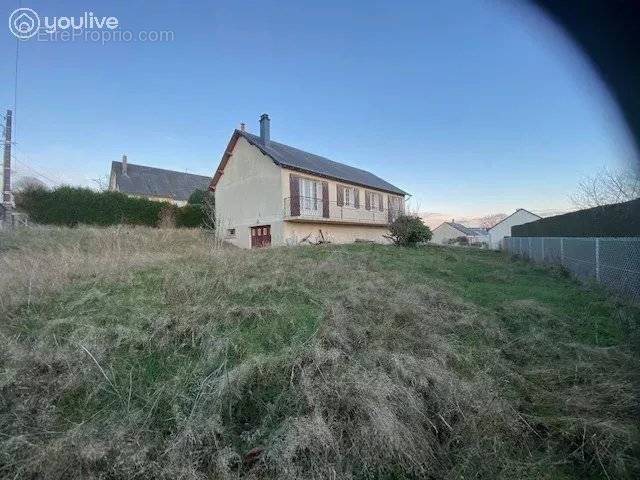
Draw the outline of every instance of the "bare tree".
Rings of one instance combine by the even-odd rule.
[[[99,177],[91,179],[91,180],[95,185],[98,191],[104,192],[109,190],[110,184],[110,175],[106,174],[104,174]]]
[[[633,200],[640,197],[640,177],[637,172],[630,169],[614,169],[602,168],[599,172],[592,176],[586,178],[579,183],[577,191],[570,197],[575,206],[581,209],[589,208]]]
[[[503,213],[496,214],[490,214],[485,216],[480,219],[480,225],[482,228],[489,229],[491,228],[504,219],[507,218],[507,215]]]

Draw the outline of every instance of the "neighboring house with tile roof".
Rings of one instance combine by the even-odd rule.
[[[525,209],[519,208],[513,213],[488,229],[472,227],[468,227],[454,221],[450,222],[445,222],[434,229],[431,242],[441,244],[451,244],[461,237],[466,237],[468,244],[479,244],[483,243],[493,249],[500,249],[504,238],[511,235],[511,227],[538,220],[541,217]]]
[[[217,226],[223,238],[233,244],[245,248],[269,245],[292,245],[300,243],[326,241],[337,243],[347,243],[360,240],[387,242],[388,223],[404,210],[406,192],[370,172],[356,168],[271,140],[270,135],[270,118],[265,114],[260,117],[260,136],[252,135],[243,128],[234,131],[211,182],[210,189],[215,191]]]
[[[445,245],[453,243],[462,237],[470,244],[488,243],[488,229],[472,227],[468,227],[454,221],[450,222],[444,222],[433,230],[433,234],[431,242]]]
[[[112,161],[109,187],[109,191],[118,191],[131,196],[147,198],[151,200],[171,202],[179,206],[186,204],[189,197],[196,189],[207,190],[211,181],[210,177],[128,163],[127,156],[123,155],[122,162]]]

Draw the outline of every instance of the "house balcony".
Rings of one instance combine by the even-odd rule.
[[[362,204],[357,208],[350,205],[339,205],[334,201],[324,201],[320,198],[300,197],[285,197],[284,202],[284,220],[293,222],[310,223],[325,223],[354,225],[387,226],[400,212],[377,206],[368,209]]]

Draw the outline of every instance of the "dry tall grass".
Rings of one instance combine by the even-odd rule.
[[[110,277],[114,279],[126,276],[131,270],[151,264],[165,263],[191,257],[206,257],[213,247],[204,234],[194,229],[154,229],[142,227],[127,227],[118,226],[105,228],[84,227],[72,229],[61,227],[37,227],[9,232],[0,232],[0,293],[0,312],[20,303],[38,299],[45,294],[57,291],[76,279]]]
[[[5,347],[0,355],[0,476],[12,478],[343,478],[486,478],[631,477],[638,473],[637,356],[623,346],[598,346],[576,334],[553,302],[519,297],[484,307],[456,292],[455,265],[464,262],[492,265],[488,283],[508,275],[511,283],[533,284],[529,267],[478,252],[416,251],[380,247],[312,247],[251,251],[213,250],[199,232],[135,229],[82,229],[44,230],[2,240],[3,289],[16,282],[22,287],[2,306],[6,319],[0,329]],[[563,292],[565,298],[592,298],[565,278],[533,272]],[[635,323],[637,311],[608,304],[620,322]],[[597,296],[592,308],[605,308]]]

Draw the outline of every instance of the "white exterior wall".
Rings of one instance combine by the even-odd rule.
[[[467,236],[467,238],[469,242],[469,244],[481,244],[483,243],[487,245],[489,244],[489,236],[487,235],[476,235],[474,236]]]
[[[281,182],[281,168],[275,165],[272,159],[240,137],[236,143],[232,154],[216,187],[215,194],[217,229],[221,238],[241,248],[251,248],[250,226],[271,225],[272,245],[283,244],[283,216]],[[232,228],[236,230],[235,236],[228,236],[227,231]]]
[[[389,239],[385,238],[385,235],[389,235],[389,230],[385,227],[357,225],[342,225],[334,223],[307,223],[286,221],[284,227],[284,237],[287,245],[298,245],[302,239],[307,238],[311,242],[315,243],[322,239],[335,244],[341,244],[352,243],[358,240],[371,241],[376,243],[385,244],[390,243]]]
[[[542,218],[523,209],[519,209],[513,214],[489,230],[489,244],[492,249],[500,249],[502,240],[507,236],[511,236],[511,227],[538,220]]]
[[[458,230],[447,223],[444,223],[439,226],[433,230],[431,242],[439,244],[447,244],[449,240],[459,238],[457,237],[466,236],[464,233]]]
[[[175,205],[179,207],[185,206],[188,202],[185,200],[176,200],[172,198],[168,197],[160,197],[148,196],[132,194],[125,193],[127,196],[137,198],[144,198],[152,201],[163,202],[167,202]]]

